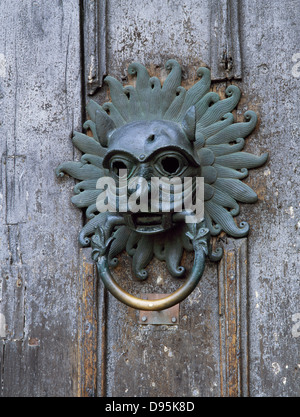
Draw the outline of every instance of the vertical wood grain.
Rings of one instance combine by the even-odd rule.
[[[247,277],[247,239],[227,239],[224,245],[224,255],[221,261],[218,269],[219,291],[219,313],[220,317],[219,321],[220,337],[221,393],[222,397],[240,397],[249,395],[248,378],[248,314],[247,310],[248,304]]]
[[[28,193],[27,185],[26,168],[26,156],[12,155],[14,156],[8,156],[5,158],[6,170],[6,203],[7,207],[6,216],[6,224],[16,224],[24,222],[27,220],[27,202],[26,193]]]
[[[221,81],[234,79],[238,80],[242,78],[242,59],[240,41],[239,3],[238,0],[213,0],[211,3],[210,26],[211,33],[210,40],[210,63],[212,80],[217,81]]]
[[[79,3],[71,0],[47,2],[2,0],[0,14],[0,128],[1,174],[0,207],[1,218],[0,241],[1,294],[0,311],[5,318],[5,333],[1,334],[1,380],[3,396],[77,396],[78,374],[77,346],[78,310],[78,252],[77,237],[81,223],[81,215],[70,204],[73,181],[65,179],[57,180],[54,170],[62,161],[74,159],[74,150],[70,139],[74,130],[81,127],[81,75]]]
[[[91,0],[82,0],[82,7],[83,32],[84,48],[84,54],[85,80],[86,90],[88,95],[93,95],[99,87],[101,87],[103,82],[103,78],[106,73],[106,27],[107,29],[106,20],[106,0],[97,1]]]
[[[91,259],[91,250],[87,249],[80,249],[80,273],[79,277],[80,281],[80,298],[78,316],[79,320],[78,347],[79,351],[78,355],[79,363],[79,375],[78,396],[83,397],[94,397],[96,393],[97,365],[97,282],[94,263]]]

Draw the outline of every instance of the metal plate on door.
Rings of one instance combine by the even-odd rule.
[[[179,325],[179,304],[177,304],[172,307],[159,311],[144,311],[140,310],[139,313],[138,320],[139,324],[148,325]],[[154,293],[150,294],[145,294],[140,294],[140,298],[147,300],[155,300],[163,298],[169,295],[169,294]]]

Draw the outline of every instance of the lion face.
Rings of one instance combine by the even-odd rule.
[[[128,203],[122,214],[128,227],[136,232],[149,234],[158,233],[170,229],[173,225],[172,217],[174,212],[182,210],[184,198],[183,191],[185,177],[194,178],[199,172],[199,162],[192,143],[188,138],[184,130],[180,124],[168,121],[157,120],[155,121],[141,121],[131,123],[114,131],[109,139],[109,144],[103,162],[104,168],[108,169],[111,177],[116,181],[119,201],[121,193],[124,200],[126,194]],[[122,212],[118,203],[119,212]]]

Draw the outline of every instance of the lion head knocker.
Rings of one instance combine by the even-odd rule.
[[[232,237],[242,237],[248,234],[249,226],[246,222],[237,225],[233,218],[239,214],[239,202],[252,203],[258,199],[252,189],[241,181],[248,175],[248,169],[260,166],[266,162],[268,153],[259,157],[242,151],[245,137],[249,135],[256,125],[258,116],[252,111],[246,111],[244,123],[234,123],[233,110],[240,100],[240,89],[232,84],[226,91],[227,98],[222,101],[217,93],[210,92],[210,71],[206,68],[198,68],[197,75],[202,78],[188,90],[181,86],[181,67],[175,60],[168,60],[166,67],[170,72],[162,87],[159,78],[150,76],[146,68],[136,62],[129,66],[129,73],[136,76],[135,86],[124,86],[113,77],[106,77],[105,82],[109,85],[111,101],[101,106],[90,100],[86,108],[90,118],[83,127],[90,130],[92,136],[76,132],[73,141],[76,147],[84,153],[80,162],[66,162],[57,167],[57,175],[62,176],[66,173],[79,180],[74,189],[73,203],[80,208],[86,207],[87,224],[82,229],[79,238],[81,246],[93,246],[92,256],[96,262],[99,275],[111,293],[127,305],[143,310],[160,310],[170,307],[184,299],[195,287],[203,274],[206,256],[213,260],[219,260],[223,254],[220,248],[213,252],[211,246],[211,236],[217,236],[222,230]],[[176,292],[165,298],[149,302],[128,294],[114,280],[109,270],[117,264],[117,255],[125,250],[132,258],[133,274],[140,279],[148,278],[146,268],[153,256],[165,261],[169,272],[176,277],[184,277],[185,269],[180,265],[183,250],[195,251],[194,266],[186,281]],[[184,204],[189,201],[194,209],[198,177],[203,179],[203,211],[200,216]]]

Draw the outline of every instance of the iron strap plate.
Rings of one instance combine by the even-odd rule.
[[[179,325],[179,304],[177,304],[172,307],[164,310],[158,311],[145,311],[139,310],[138,323],[144,325]],[[140,298],[147,300],[157,300],[165,297],[170,294],[154,293],[148,294],[144,293],[140,294]]]

